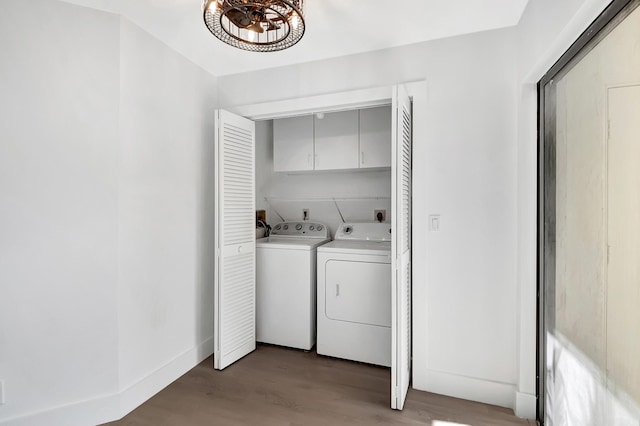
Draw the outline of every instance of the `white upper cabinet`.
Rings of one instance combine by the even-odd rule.
[[[329,113],[325,113],[321,119],[314,115],[278,119],[274,120],[273,128],[274,146],[274,172],[297,172],[301,171],[382,168],[391,167],[391,127],[392,123],[391,106],[377,107]]]
[[[351,111],[347,111],[324,114],[324,118],[320,119],[315,116],[315,170],[356,169],[359,165],[359,113],[357,109]]]
[[[360,149],[359,168],[366,168],[391,167],[391,106],[381,106],[383,107],[368,108],[360,110],[360,124],[359,128],[360,142]]]
[[[294,117],[274,120],[273,126],[274,146],[274,171],[305,171],[314,170],[314,130],[313,115],[306,116]]]

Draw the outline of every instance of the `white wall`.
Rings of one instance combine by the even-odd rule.
[[[216,91],[214,78],[136,26],[122,18],[120,37],[120,156],[118,214],[118,322],[120,389],[127,392],[124,404],[132,409],[157,391],[156,376],[161,376],[165,385],[213,352],[213,194],[213,134],[213,115]]]
[[[386,210],[386,221],[391,222],[391,175],[390,168],[380,170],[334,171],[293,173],[273,172],[273,120],[256,121],[256,209],[266,209],[268,223],[272,226],[281,220],[278,214],[282,215],[285,220],[296,221],[302,220],[302,209],[309,209],[309,220],[325,223],[333,236],[341,221],[341,213],[345,221],[374,221],[374,210]]]
[[[118,16],[50,0],[7,0],[0,3],[0,275],[0,379],[5,381],[6,404],[0,406],[0,424],[87,425],[114,420],[172,381],[212,351],[212,182],[212,115],[216,95],[214,78]]]
[[[415,105],[414,121],[426,137],[414,141],[414,366],[413,387],[513,407],[517,382],[516,179],[516,106],[514,30],[500,30],[341,58],[220,78],[221,105],[238,105],[338,92],[424,79],[428,82],[427,105]],[[429,234],[424,225],[429,214],[441,214],[442,231]]]
[[[5,0],[0,3],[0,189],[0,379],[5,381],[6,405],[0,405],[0,421],[93,399],[115,392],[118,384],[117,299],[115,283],[117,259],[118,117],[119,19],[115,16],[52,1]]]

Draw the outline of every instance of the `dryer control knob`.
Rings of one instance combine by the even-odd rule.
[[[301,224],[297,224],[295,228],[295,229],[299,231],[300,230],[302,229],[302,225]]]
[[[323,226],[322,225],[318,225],[317,230],[317,231],[321,231],[323,230]]]
[[[283,227],[284,230],[288,230],[289,226],[285,224]]]
[[[309,228],[310,231],[314,231],[315,229],[316,228],[312,225],[310,225]]]

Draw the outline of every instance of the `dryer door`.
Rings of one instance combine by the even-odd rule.
[[[391,283],[389,279],[391,272],[391,264],[362,261],[331,260],[326,263],[325,313],[328,318],[334,320],[386,327],[391,327]]]

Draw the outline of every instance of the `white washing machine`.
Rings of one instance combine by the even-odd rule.
[[[316,248],[330,241],[328,230],[323,223],[304,222],[286,222],[275,225],[270,236],[256,241],[256,340],[260,342],[307,350],[314,346],[316,334]]]
[[[389,223],[343,223],[337,231],[334,241],[319,247],[317,255],[318,283],[317,354],[330,356],[390,367],[391,362],[391,232]]]

